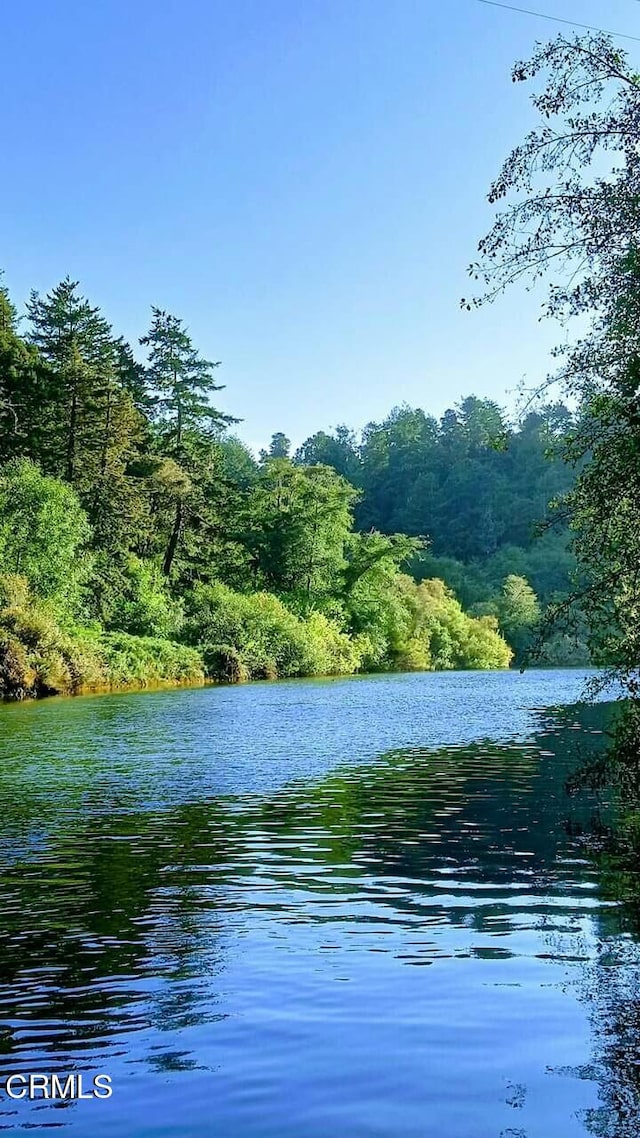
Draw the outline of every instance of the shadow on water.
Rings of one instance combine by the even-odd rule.
[[[0,1128],[62,1124],[74,1133],[181,1136],[220,1133],[229,1138],[324,1138],[328,1133],[395,1138],[503,1138],[596,1134],[623,1138],[639,1132],[640,957],[632,896],[620,896],[604,840],[616,827],[616,805],[600,792],[564,793],[577,762],[602,750],[611,709],[604,705],[539,712],[502,741],[479,736],[435,747],[424,724],[411,729],[427,738],[368,755],[354,726],[334,744],[338,761],[310,770],[311,736],[286,742],[296,760],[283,776],[269,731],[273,713],[290,723],[286,700],[316,700],[302,685],[291,695],[264,694],[267,710],[257,724],[217,723],[211,740],[240,738],[250,767],[229,787],[218,770],[205,776],[194,768],[187,744],[190,706],[151,697],[128,715],[105,712],[97,731],[90,701],[73,705],[69,729],[54,756],[38,714],[13,716],[0,785],[0,889],[3,901],[0,953],[1,1058],[4,1072],[86,1070],[111,1072],[116,1090],[107,1104],[0,1103]],[[358,715],[377,716],[380,690],[400,698],[375,682],[358,688]],[[166,707],[178,715],[167,730]]]

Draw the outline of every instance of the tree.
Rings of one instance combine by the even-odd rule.
[[[515,281],[540,279],[550,270],[567,274],[565,282],[555,278],[550,287],[548,311],[555,313],[593,311],[610,275],[636,238],[639,223],[640,155],[636,146],[640,128],[640,81],[624,55],[605,33],[567,38],[563,35],[538,48],[530,60],[516,63],[511,74],[515,83],[546,76],[542,89],[530,98],[543,123],[509,154],[488,195],[491,204],[513,199],[497,216],[492,229],[479,243],[480,260],[470,267],[472,277],[484,283],[484,293],[463,305],[486,303]],[[593,172],[599,167],[607,168],[601,175]]]
[[[563,361],[558,377],[580,404],[579,421],[567,437],[564,457],[580,469],[575,487],[563,501],[572,526],[580,579],[570,600],[552,608],[549,625],[586,618],[591,630],[590,647],[597,662],[611,664],[632,693],[638,695],[637,665],[640,646],[640,586],[637,567],[640,554],[640,342],[638,317],[640,310],[640,79],[607,35],[591,35],[570,39],[560,36],[513,69],[515,82],[545,77],[542,89],[531,98],[544,120],[507,159],[488,196],[491,202],[511,199],[479,246],[481,257],[471,273],[486,286],[476,305],[492,299],[513,281],[538,278],[553,269],[565,276],[552,281],[546,311],[554,316],[589,315],[592,323],[586,336],[558,354]]]
[[[272,436],[268,451],[262,450],[260,453],[260,458],[263,463],[270,459],[289,458],[291,447],[291,440],[282,432],[275,432]]]
[[[153,317],[150,330],[139,342],[149,349],[148,378],[155,399],[154,412],[158,425],[161,452],[173,460],[189,474],[198,464],[198,440],[203,439],[211,440],[219,434],[221,428],[237,421],[213,407],[210,400],[212,394],[223,388],[214,381],[214,372],[220,363],[207,360],[198,354],[182,320],[158,308],[152,308]],[[168,577],[189,516],[189,487],[185,481],[184,490],[176,494],[173,520],[163,559],[163,572]]]
[[[267,462],[249,496],[247,527],[245,542],[252,556],[257,583],[280,594],[286,594],[306,608],[327,599],[339,587],[345,563],[345,549],[352,522],[352,509],[357,492],[329,467],[297,467],[287,459],[272,459]]]
[[[55,478],[43,475],[35,464],[25,459],[15,459],[0,467],[0,573],[27,577],[33,593],[42,599],[54,599],[68,606],[77,598],[77,588],[85,573],[88,563],[81,558],[82,548],[89,542],[90,530],[87,519],[72,488]]]
[[[295,454],[294,461],[301,465],[324,465],[332,467],[335,471],[355,486],[360,486],[361,460],[355,434],[345,425],[338,425],[332,435],[320,430],[305,440]]]
[[[505,638],[514,650],[516,659],[520,660],[529,644],[536,625],[540,617],[540,608],[536,595],[525,577],[513,574],[509,574],[504,581],[501,595],[498,602],[498,616],[500,628]]]
[[[85,473],[87,459],[94,467],[97,460],[95,440],[103,432],[110,433],[109,395],[113,382],[114,354],[110,326],[97,309],[78,293],[78,284],[67,277],[44,298],[33,292],[27,308],[31,326],[30,339],[48,366],[51,377],[49,407],[49,431],[55,442],[55,473],[74,483],[79,472]]]
[[[17,313],[5,286],[0,286],[0,452],[4,458],[31,454],[35,456],[46,451],[46,441],[43,437],[42,413],[46,386],[44,371],[37,350],[25,342],[19,334]]]
[[[219,444],[225,476],[235,485],[245,489],[255,482],[258,472],[258,466],[252,452],[240,439],[235,436],[227,434],[220,439]]]
[[[129,469],[139,453],[143,440],[144,419],[127,387],[128,370],[134,366],[122,342],[114,340],[110,325],[98,309],[80,295],[78,283],[66,278],[44,298],[33,293],[27,308],[31,324],[30,339],[45,365],[45,380],[38,412],[42,419],[45,444],[29,451],[49,472],[72,483],[92,523],[94,543],[116,554],[126,550],[134,534],[144,525],[147,506],[142,486]]]

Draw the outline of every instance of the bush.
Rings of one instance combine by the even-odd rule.
[[[149,687],[166,683],[195,684],[204,682],[204,666],[202,656],[195,648],[154,637],[140,637],[118,632],[105,632],[98,638],[97,647],[109,686],[114,687],[132,686]]]
[[[351,674],[359,670],[363,661],[362,646],[352,639],[324,614],[319,612],[312,612],[304,622],[308,654],[307,675],[342,675]]]
[[[183,606],[170,595],[166,582],[157,563],[130,554],[120,564],[100,563],[96,566],[94,588],[98,596],[98,613],[107,630],[125,632],[130,635],[172,639],[179,635],[183,621]]]
[[[67,615],[76,611],[80,587],[89,572],[90,562],[82,551],[91,536],[88,521],[72,488],[56,478],[45,476],[32,461],[20,459],[6,463],[0,470],[0,573],[27,577],[33,596],[54,602],[60,611]]]
[[[397,587],[411,616],[411,631],[407,642],[416,658],[420,659],[417,646],[421,645],[428,666],[434,669],[487,669],[508,667],[512,656],[511,650],[498,631],[497,621],[491,615],[475,618],[464,613],[460,604],[441,580],[435,579],[416,584],[411,578],[399,576]],[[403,650],[397,657],[399,662],[404,660]]]
[[[75,694],[79,692],[130,686],[146,687],[166,683],[199,683],[204,681],[204,668],[201,655],[192,648],[157,638],[132,636],[125,633],[104,633],[97,629],[85,628],[61,629],[55,608],[30,597],[26,578],[6,575],[0,578],[0,698],[19,699],[54,694]]]
[[[30,598],[28,582],[23,578],[5,574],[0,579],[0,697],[14,699],[53,694],[70,694],[79,691],[83,686],[102,683],[104,678],[100,657],[90,636],[70,633],[60,627],[54,607]]]
[[[303,619],[290,611],[280,599],[269,593],[243,594],[235,592],[225,585],[198,585],[187,599],[187,618],[185,634],[190,643],[202,646],[208,676],[219,681],[254,679],[271,679],[308,675],[349,674],[360,666],[361,654],[357,646],[337,624],[322,613],[314,612]]]

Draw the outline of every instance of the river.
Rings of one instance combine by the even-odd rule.
[[[0,707],[0,1054],[3,1074],[36,1072],[109,1074],[114,1092],[108,1100],[19,1102],[0,1095],[0,1129],[91,1138],[567,1138],[638,1133],[638,941],[623,908],[612,896],[583,840],[598,823],[602,807],[592,795],[566,796],[564,780],[584,757],[601,748],[608,707],[576,708],[585,673],[535,670],[529,672],[392,675],[54,700]]]

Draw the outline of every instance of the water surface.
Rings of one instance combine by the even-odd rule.
[[[107,1072],[115,1085],[111,1100],[68,1103],[0,1101],[0,1129],[143,1138],[543,1138],[638,1134],[637,937],[583,841],[603,819],[596,799],[564,794],[564,780],[580,759],[602,746],[606,708],[574,708],[585,674],[569,671],[391,676],[59,700],[0,708],[0,1027],[3,1072]]]

